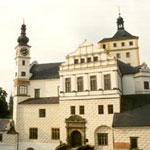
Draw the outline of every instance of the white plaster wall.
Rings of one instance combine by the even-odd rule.
[[[73,100],[63,101],[65,100],[60,101],[60,115],[61,129],[61,133],[60,137],[63,142],[66,142],[66,130],[65,126],[66,126],[65,122],[65,118],[69,118],[67,117],[71,116],[70,111],[70,106],[75,106],[76,108],[76,114],[79,115],[79,107],[80,105],[84,105],[85,113],[84,115],[81,115],[81,117],[85,118],[87,122],[86,125],[86,137],[89,141],[89,144],[94,145],[95,143],[94,133],[97,128],[102,125],[106,125],[111,127],[112,125],[113,114],[108,114],[108,110],[107,107],[109,104],[113,104],[114,110],[114,112],[120,112],[120,97],[113,99],[91,99],[87,100],[87,99],[82,100],[78,99],[79,100]],[[98,114],[98,105],[104,105],[104,114]]]
[[[19,132],[19,141],[22,142],[26,142],[45,143],[56,143],[60,140],[52,140],[51,137],[51,128],[59,128],[61,124],[59,114],[59,104],[24,104],[20,104],[18,108],[18,125],[17,132]],[[38,128],[38,138],[37,140],[33,140],[29,139],[29,128],[33,128],[32,127]],[[39,115],[39,109],[46,109],[46,117],[40,118]]]
[[[36,142],[19,142],[19,150],[27,150],[29,148],[34,148],[36,150],[55,150],[55,149],[59,144],[59,142],[45,143],[41,143],[34,141]]]
[[[59,83],[60,85],[59,80],[57,77],[57,79],[53,79],[37,80],[30,80],[29,95],[32,97],[34,97],[34,89],[40,89],[40,97],[53,97],[58,96],[59,90],[58,92]]]
[[[17,146],[16,145],[4,144],[0,144],[0,150],[17,150]],[[20,148],[20,150],[21,150],[21,149]]]
[[[122,79],[123,85],[123,94],[126,95],[135,94],[135,82],[133,77],[135,76],[133,74],[129,75],[131,74],[127,75],[124,75]]]
[[[150,127],[123,127],[125,128],[121,127],[123,128],[115,128],[114,130],[114,134],[115,142],[123,142],[130,143],[130,137],[138,137],[138,148],[141,150],[150,150]]]

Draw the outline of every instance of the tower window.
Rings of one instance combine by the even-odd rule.
[[[82,92],[84,88],[83,87],[83,77],[78,77],[77,80],[77,90],[78,92]]]
[[[36,128],[29,128],[29,139],[38,139],[38,129]]]
[[[121,46],[125,46],[125,43],[123,42],[122,41]]]
[[[74,64],[78,64],[79,62],[78,58],[77,60],[76,58],[74,61]]]
[[[113,47],[117,47],[117,43],[113,43]]]
[[[59,128],[52,128],[51,134],[51,138],[54,140],[59,140],[60,138],[60,132]]]
[[[75,106],[71,106],[70,108],[70,112],[73,116],[75,113]]]
[[[65,81],[65,91],[67,92],[71,92],[71,78],[66,78]]]
[[[44,109],[39,109],[39,117],[46,117],[46,110]]]
[[[104,74],[104,89],[106,90],[110,90],[111,88],[111,78],[110,74],[106,74],[105,76]]]
[[[108,114],[113,114],[113,105],[108,105]]]
[[[91,62],[91,57],[88,57],[87,60],[88,63]]]
[[[18,95],[27,95],[27,86],[21,85],[19,86],[17,91]]]
[[[117,53],[116,56],[117,58],[121,58],[120,53]]]
[[[133,41],[130,41],[129,44],[131,47],[133,45]]]
[[[3,136],[4,135],[0,134],[0,142],[4,141],[3,140]]]
[[[98,145],[105,146],[103,145],[108,145],[108,134],[106,133],[98,133],[97,135]]]
[[[85,59],[83,58],[81,58],[81,63],[85,63]]]
[[[137,149],[138,147],[138,138],[136,137],[130,137],[130,148],[133,149]]]
[[[144,89],[149,89],[149,82],[148,81],[144,81]]]
[[[84,114],[84,106],[79,106],[79,110],[80,112],[78,113],[83,114]]]
[[[128,51],[126,54],[126,57],[130,57],[130,53]]]
[[[34,89],[35,98],[39,98],[40,96],[40,89]]]
[[[98,57],[96,55],[93,59],[93,61],[98,61]]]
[[[103,44],[103,49],[106,49],[106,44]]]
[[[21,72],[21,76],[24,76],[22,77],[26,76],[26,72]]]
[[[97,83],[96,76],[91,76],[90,79],[90,87],[91,91],[96,91],[97,89]]]
[[[22,65],[25,65],[25,60],[22,60]]]
[[[104,109],[103,105],[98,105],[98,114],[104,114]]]

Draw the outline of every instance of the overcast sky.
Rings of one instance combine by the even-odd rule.
[[[32,46],[31,51],[31,62],[36,60],[40,63],[44,63],[57,62],[64,61],[66,55],[71,52],[75,50],[78,46],[85,39],[93,43],[97,46],[97,42],[103,38],[109,37],[113,36],[117,29],[116,22],[118,15],[118,3],[121,10],[121,15],[124,19],[125,23],[125,29],[130,33],[134,35],[139,36],[140,56],[141,62],[145,61],[150,66],[150,52],[149,54],[150,48],[149,44],[150,36],[150,0],[0,0],[0,53],[0,86],[10,94],[12,92],[13,94],[13,81],[15,72],[14,63],[15,53],[15,49],[14,49],[17,44],[17,39],[20,34],[20,26],[21,28],[23,18],[25,18],[25,23],[27,26],[27,35],[30,40],[29,45]]]

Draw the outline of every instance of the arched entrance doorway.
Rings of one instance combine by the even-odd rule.
[[[77,147],[82,145],[82,137],[80,132],[78,131],[73,131],[71,134],[71,146],[73,147]]]

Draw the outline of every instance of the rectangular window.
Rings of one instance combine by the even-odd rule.
[[[94,62],[98,61],[98,57],[96,55],[93,59]]]
[[[113,47],[117,47],[117,43],[113,43]]]
[[[110,74],[106,74],[105,76],[104,74],[104,90],[110,90],[111,88],[111,75]]]
[[[123,42],[122,41],[121,46],[125,46],[125,43]]]
[[[40,89],[34,89],[35,98],[39,98],[40,96]]]
[[[79,62],[78,58],[77,60],[76,58],[74,61],[74,64],[78,64]]]
[[[120,53],[117,53],[116,56],[117,58],[121,58]]]
[[[90,87],[91,91],[96,91],[97,89],[97,81],[96,76],[91,76],[90,79]]]
[[[65,91],[67,92],[71,92],[71,78],[66,78],[65,81]]]
[[[106,47],[105,43],[104,45],[103,43],[103,49],[107,48]]]
[[[3,140],[3,136],[4,135],[0,134],[0,142],[4,141]]]
[[[108,145],[108,134],[106,133],[98,133],[97,136],[98,141],[98,145],[99,145],[103,146]]]
[[[78,92],[82,92],[84,88],[83,87],[83,77],[78,77],[77,80],[77,90]]]
[[[26,72],[21,72],[21,76],[26,76]]]
[[[88,63],[91,62],[91,57],[88,57],[87,60]]]
[[[85,63],[85,59],[83,58],[81,58],[81,63]]]
[[[18,92],[17,90],[18,94],[19,95],[27,95],[27,86],[21,85],[18,87]]]
[[[130,41],[129,44],[131,47],[133,45],[133,41]]]
[[[39,109],[39,117],[46,117],[46,110],[44,109]]]
[[[22,60],[22,65],[25,65],[25,60]]]
[[[38,139],[38,129],[36,128],[29,128],[29,139]]]
[[[144,89],[149,89],[149,82],[148,81],[144,81]]]
[[[103,105],[98,105],[98,114],[104,114],[104,109]]]
[[[70,112],[73,116],[75,113],[75,106],[71,106],[70,108]]]
[[[58,128],[52,128],[51,132],[51,136],[52,140],[59,140],[60,138],[60,129]]]
[[[113,105],[108,105],[108,114],[113,114]]]
[[[84,114],[84,106],[79,106],[79,110],[80,112],[78,113],[83,114]]]
[[[130,137],[130,149],[134,149],[138,148],[138,138],[136,137]]]
[[[126,57],[130,57],[130,53],[128,51],[126,54]]]

